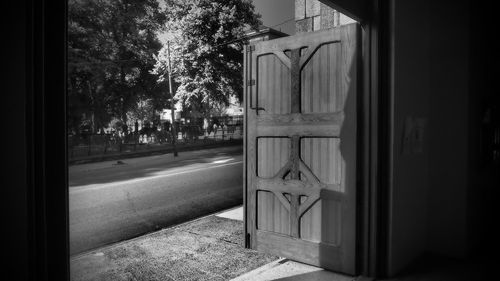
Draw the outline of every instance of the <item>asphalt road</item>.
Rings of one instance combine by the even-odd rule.
[[[123,159],[121,164],[113,161],[70,166],[69,173],[70,254],[75,255],[116,242],[128,239],[212,213],[242,204],[242,146],[230,147],[180,153],[179,157],[175,158],[170,154],[128,159]]]

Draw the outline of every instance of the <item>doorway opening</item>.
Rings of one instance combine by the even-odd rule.
[[[69,0],[67,24],[68,54],[67,73],[68,191],[70,271],[73,280],[136,278],[155,280],[164,275],[171,275],[174,280],[212,275],[216,279],[229,279],[270,261],[266,256],[244,249],[243,226],[242,218],[210,215],[242,205],[242,149],[243,137],[242,86],[242,48],[245,43],[244,28],[258,28],[258,18],[250,1],[121,1]]]
[[[174,256],[160,261],[166,266],[197,268],[192,262],[201,254],[218,255],[211,243],[201,245],[193,251],[188,248],[195,243],[190,238],[225,240],[242,248],[245,244],[263,253],[265,239],[258,240],[259,230],[290,235],[310,242],[334,245],[327,249],[308,248],[307,252],[321,251],[319,263],[297,258],[301,261],[338,271],[355,274],[355,236],[352,232],[356,225],[355,198],[347,199],[351,204],[348,209],[336,203],[347,185],[355,182],[356,156],[356,110],[361,88],[361,56],[359,24],[332,9],[331,27],[321,16],[327,7],[317,1],[305,1],[306,8],[313,9],[300,18],[294,18],[298,30],[311,22],[311,29],[291,37],[283,37],[277,30],[257,28],[257,33],[266,33],[266,38],[247,35],[244,40],[252,42],[239,57],[247,59],[233,82],[217,80],[229,90],[232,82],[240,85],[246,104],[229,99],[224,114],[231,108],[234,116],[221,116],[216,102],[227,97],[213,95],[204,100],[195,94],[211,88],[190,76],[189,67],[194,67],[180,44],[174,47],[175,35],[166,34],[152,60],[145,52],[155,48],[135,49],[137,39],[153,45],[150,21],[115,19],[126,27],[132,22],[143,25],[144,29],[116,29],[117,23],[102,27],[106,22],[106,16],[115,17],[112,4],[105,1],[70,1],[69,13],[68,110],[68,131],[73,134],[68,138],[69,174],[70,249],[76,260],[88,258],[110,267],[109,279],[121,269],[109,259],[128,257],[135,261],[128,269],[127,274],[169,274],[157,267],[142,263],[151,257],[158,256],[162,249],[149,243],[161,241],[183,247],[183,259]],[[277,176],[278,181],[289,180],[307,189],[312,182],[318,192],[297,195],[289,190],[274,198],[276,191],[263,186],[253,195],[249,188],[249,170],[256,171],[258,177],[266,179]],[[340,269],[334,249],[337,244],[350,245],[349,266]],[[137,16],[132,7],[139,11],[144,7],[122,1],[116,7],[129,16]],[[102,247],[125,239],[139,240],[146,249],[122,242],[120,248]],[[208,44],[214,48],[244,45],[242,40],[215,42]],[[105,5],[104,14],[96,19],[82,17],[86,11],[97,12],[99,3]],[[80,277],[95,273],[95,267],[88,261],[78,273]],[[261,47],[280,42],[286,45],[283,50],[262,52]],[[273,114],[288,115],[274,123],[259,119]],[[203,217],[242,204],[246,206],[219,215]],[[276,256],[272,254],[262,254],[260,261],[271,262]],[[284,218],[285,223],[276,228],[274,217]],[[346,224],[340,223],[340,217],[349,213],[351,217]],[[164,228],[175,226],[182,231],[177,235]],[[143,14],[146,18],[156,14],[148,7]],[[87,31],[97,26],[97,36]],[[148,235],[145,243],[143,233],[162,230]],[[309,128],[296,129],[305,123],[309,122]],[[259,159],[251,170],[252,157]],[[281,87],[283,95],[277,101],[277,93]],[[322,160],[322,155],[340,156]],[[251,146],[256,140],[257,144],[253,155]],[[147,2],[160,10],[165,7]],[[339,142],[340,137],[347,137],[349,141]],[[187,225],[181,223],[201,217]],[[262,129],[266,133],[253,138]],[[179,75],[175,80],[165,77]],[[180,152],[178,157],[173,156],[174,151]],[[199,267],[200,274],[208,272]],[[353,161],[345,161],[347,154]],[[79,6],[72,11],[71,4]],[[247,263],[251,257],[242,257]],[[216,60],[227,55],[223,52]],[[131,34],[137,36],[129,42]]]

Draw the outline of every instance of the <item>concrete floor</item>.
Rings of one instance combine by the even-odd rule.
[[[181,265],[174,266],[162,261],[158,262],[160,256],[166,256],[166,260],[172,259],[173,253],[160,248],[177,241],[181,245],[191,245],[195,241],[187,242],[178,241],[186,238],[192,231],[188,231],[184,234],[180,234],[167,244],[164,240],[166,233],[171,231],[167,229],[127,241],[108,246],[93,253],[89,253],[72,259],[73,265],[84,264],[89,264],[93,266],[77,266],[74,275],[83,277],[71,279],[73,280],[119,280],[117,279],[88,279],[88,274],[96,272],[99,266],[106,266],[106,264],[96,259],[104,259],[110,253],[115,253],[122,248],[137,251],[138,246],[144,247],[149,245],[151,249],[157,249],[157,258],[146,259],[142,256],[138,260],[146,262],[142,267],[151,269],[150,274],[167,273],[172,275],[171,269]],[[227,279],[220,276],[217,280],[250,281],[278,280],[295,281],[301,280],[308,281],[350,281],[373,280],[368,278],[348,276],[336,273],[312,266],[277,257],[266,259],[257,257],[256,263],[261,259],[260,265],[252,267],[254,269],[247,272],[243,271],[239,274],[232,271],[232,277]],[[415,265],[395,278],[387,279],[378,279],[385,281],[425,281],[498,280],[490,277],[495,268],[493,263],[478,262],[474,263],[430,257]],[[233,220],[243,221],[243,207],[238,207],[200,219],[201,221],[211,217],[218,217]],[[229,245],[231,248],[218,263],[231,262],[231,255],[252,251],[244,248],[242,242],[238,242],[239,245]],[[221,264],[184,264],[187,270],[197,269],[206,266],[208,271]],[[116,263],[115,273],[124,271],[124,263]],[[212,232],[228,232],[225,228],[216,227]],[[206,276],[196,280],[214,280],[215,275],[210,277]],[[182,276],[173,276],[170,280],[184,280]],[[137,274],[142,278],[145,274],[141,267]],[[262,253],[247,253],[254,258]],[[211,239],[209,233],[205,233],[205,239]],[[250,258],[244,258],[247,264]],[[194,221],[186,224],[193,224]]]
[[[377,279],[383,281],[459,281],[500,280],[497,278],[491,278],[495,263],[482,261],[468,262],[456,260],[452,260],[440,257],[430,256],[424,258],[406,271],[394,278],[384,279]],[[308,281],[328,281],[373,280],[369,278],[348,276],[332,272],[316,267],[292,261],[285,258],[281,258],[231,280],[233,281],[262,281],[266,280],[297,281],[301,280]],[[218,216],[235,219],[243,220],[243,209],[240,207],[217,215]]]
[[[272,262],[238,277],[231,281],[254,281],[277,280],[302,280],[321,281],[325,280],[334,281],[346,281],[355,280],[355,278],[335,273],[316,267],[292,261],[284,258]],[[239,207],[216,215],[216,216],[243,221],[243,207]]]
[[[283,258],[281,259],[270,263],[231,280],[234,281],[255,281],[278,280],[297,281],[301,280],[316,281],[348,281],[357,280],[356,277],[347,276],[328,271],[317,267],[296,262]]]
[[[269,280],[292,281],[349,281],[374,280],[374,279],[359,276],[353,277],[342,275],[312,266],[299,263],[285,259],[272,262],[231,280],[234,281],[260,281]],[[467,263],[455,261],[457,262],[441,262],[436,265],[428,265],[402,273],[396,277],[384,279],[376,279],[382,281],[481,281],[498,280],[499,278],[493,273],[494,265],[485,263]]]

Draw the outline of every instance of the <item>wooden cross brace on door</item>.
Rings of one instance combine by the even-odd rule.
[[[256,190],[269,191],[274,194],[289,213],[290,225],[289,235],[295,238],[300,238],[300,219],[305,212],[315,203],[321,198],[322,190],[326,190],[327,186],[320,181],[309,168],[300,158],[300,143],[302,135],[297,134],[291,135],[291,147],[288,161],[273,178],[264,179],[256,176]],[[301,87],[301,69],[318,46],[314,46],[301,58],[301,48],[292,49],[290,59],[282,52],[274,52],[286,66],[290,67],[291,75],[291,115],[296,117],[289,120],[297,119],[296,122],[304,121],[305,117],[297,118],[300,111],[301,95],[300,91]],[[307,200],[301,204],[301,196],[306,196]],[[304,176],[306,181],[300,180],[300,173]],[[290,194],[290,200],[288,200],[285,194]],[[287,175],[291,176],[289,180],[284,179]],[[339,118],[335,115],[335,119]],[[265,116],[262,121],[265,121]]]
[[[290,159],[273,178],[256,178],[256,190],[269,191],[274,194],[289,213],[290,225],[290,231],[289,235],[296,238],[300,238],[300,219],[305,212],[315,203],[320,199],[326,187],[312,172],[309,168],[298,156],[298,147],[300,140],[299,136],[292,137],[292,146]],[[307,181],[303,181],[298,178],[300,173],[306,177]],[[307,196],[307,200],[301,204],[300,202],[301,196]],[[284,177],[289,173],[291,179],[285,181]],[[290,194],[290,201],[286,198],[285,194]]]
[[[356,138],[358,83],[359,66],[359,25],[353,24],[336,28],[259,42],[247,48],[245,54],[246,109],[245,146],[245,207],[246,245],[252,248],[332,270],[355,274],[356,226]]]

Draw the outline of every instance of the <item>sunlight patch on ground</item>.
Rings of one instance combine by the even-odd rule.
[[[149,180],[162,178],[197,172],[210,169],[214,169],[231,165],[235,165],[242,164],[242,161],[236,161],[238,162],[225,163],[217,165],[211,166],[203,166],[205,165],[197,166],[193,166],[196,168],[186,169],[184,168],[171,170],[166,174],[158,172],[156,173],[152,173],[153,175],[147,177],[137,178],[121,181],[116,181],[111,183],[101,184],[94,184],[78,186],[73,187],[69,190],[70,194],[75,193],[97,190],[106,188],[119,187],[123,187],[123,185],[132,184],[138,184],[145,181]]]
[[[234,158],[228,158],[224,159],[220,159],[212,161],[212,163],[216,164],[220,164],[228,162],[232,160],[234,160]]]

